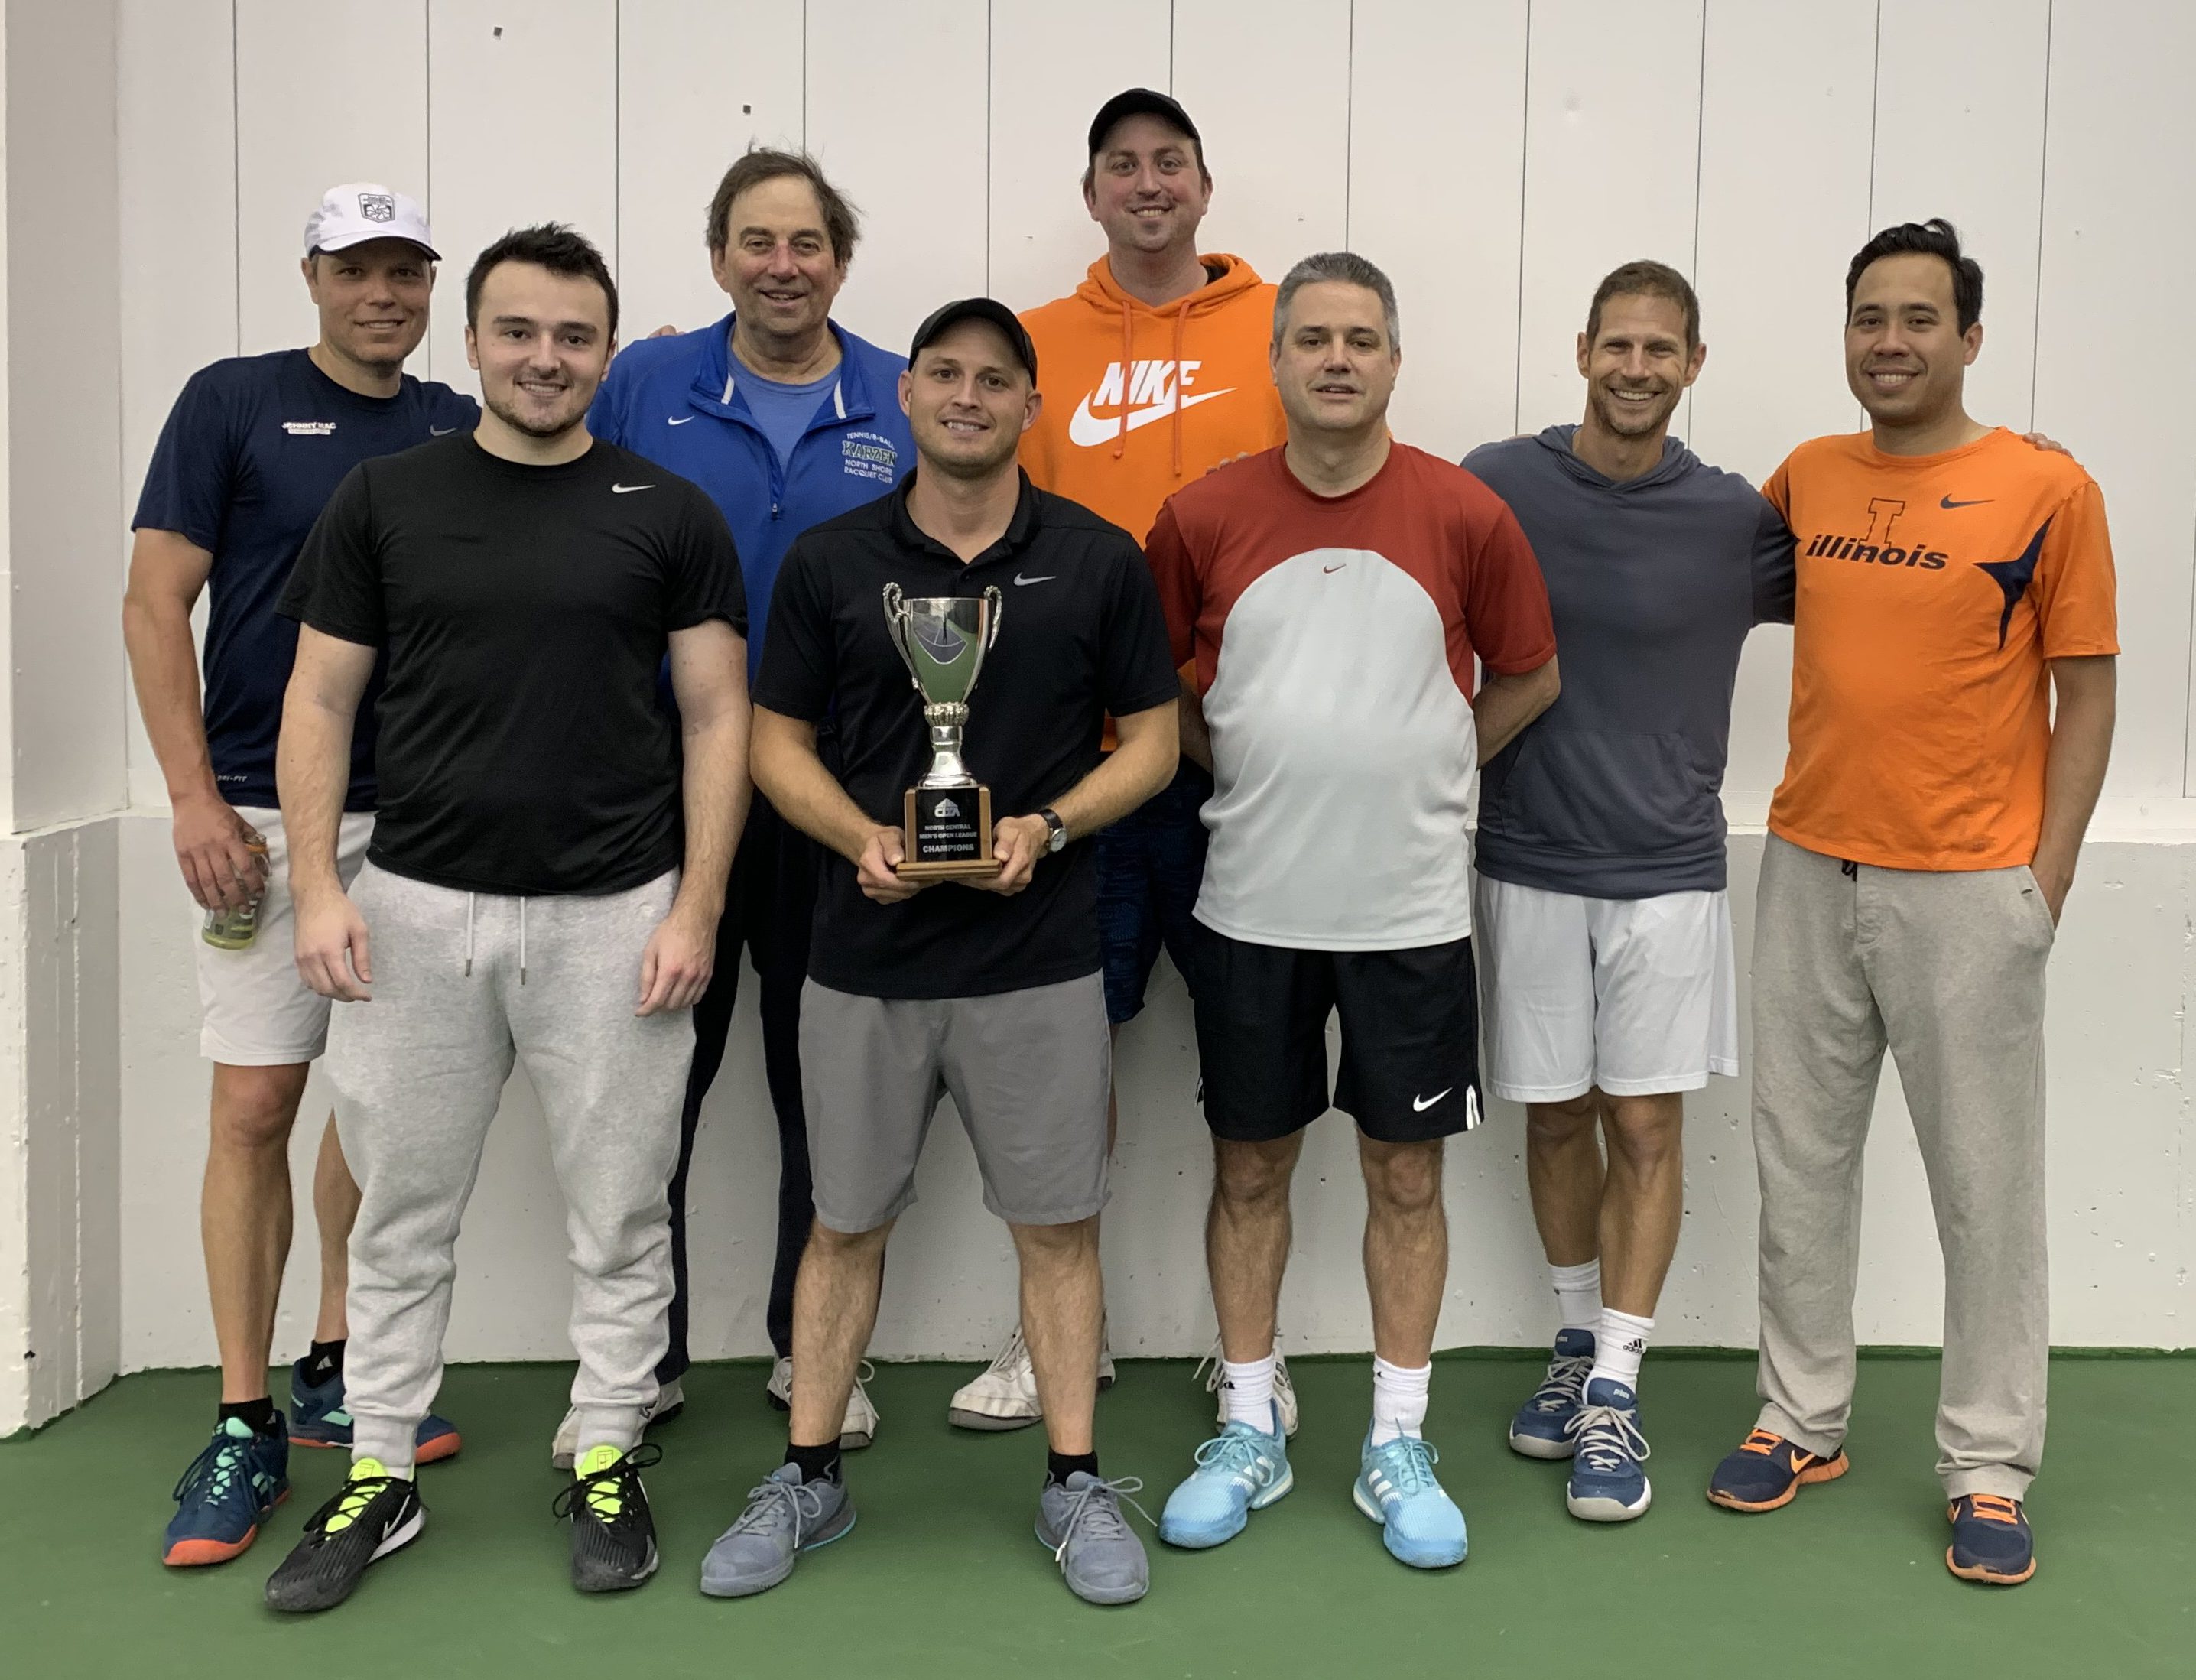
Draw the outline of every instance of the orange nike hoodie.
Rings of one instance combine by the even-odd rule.
[[[1285,443],[1286,421],[1270,374],[1268,352],[1276,290],[1236,256],[1206,252],[1199,257],[1212,279],[1197,292],[1157,308],[1124,292],[1101,257],[1073,293],[1020,316],[1037,349],[1045,406],[1036,425],[1023,436],[1019,459],[1037,487],[1081,503],[1143,541],[1168,495],[1224,460]]]

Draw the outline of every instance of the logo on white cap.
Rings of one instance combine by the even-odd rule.
[[[401,238],[419,247],[431,257],[436,257],[425,214],[416,200],[375,183],[347,183],[330,189],[307,222],[304,236],[304,252],[334,252],[374,239]]]

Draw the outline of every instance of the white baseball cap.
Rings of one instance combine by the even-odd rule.
[[[377,239],[402,239],[419,247],[431,259],[441,260],[432,244],[425,213],[414,199],[373,182],[355,182],[331,188],[308,220],[304,232],[304,252],[309,257],[316,251],[332,252]]]

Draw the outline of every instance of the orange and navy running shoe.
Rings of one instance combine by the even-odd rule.
[[[1948,1505],[1948,1517],[1953,1526],[1953,1539],[1945,1556],[1949,1570],[1959,1579],[1997,1585],[2015,1585],[2029,1579],[2036,1570],[2032,1534],[2020,1501],[1997,1495],[1977,1493],[1961,1497]]]
[[[1835,1480],[1845,1475],[1851,1466],[1842,1449],[1829,1458],[1811,1453],[1780,1435],[1756,1427],[1742,1444],[1719,1464],[1711,1478],[1707,1495],[1711,1503],[1737,1512],[1757,1513],[1778,1509],[1791,1502],[1801,1486]]]

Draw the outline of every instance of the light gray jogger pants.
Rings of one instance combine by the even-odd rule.
[[[581,1412],[581,1445],[635,1446],[667,1342],[666,1311],[672,1293],[667,1197],[693,1042],[691,1011],[635,1017],[644,946],[676,895],[676,872],[627,892],[598,897],[514,898],[468,893],[400,877],[367,863],[351,892],[371,933],[372,1001],[335,1008],[326,1060],[343,1148],[362,1196],[350,1243],[346,1404],[355,1420],[353,1454],[410,1473],[417,1426],[440,1388],[459,1227],[514,1058],[523,1062],[540,1102],[564,1203],[574,1287],[569,1327],[579,1362],[571,1401]]]
[[[1855,1380],[1854,1296],[1858,1259],[1863,1152],[1886,1045],[1895,1059],[1927,1175],[1946,1275],[1937,1469],[1950,1498],[1974,1492],[2025,1498],[2044,1446],[2049,1340],[2044,1177],[2043,976],[2055,929],[2028,869],[1922,873],[1846,864],[1769,836],[1760,880],[1754,965],[1753,1123],[1760,1187],[1759,1424],[1815,1454],[1835,1455],[1846,1437]]]

